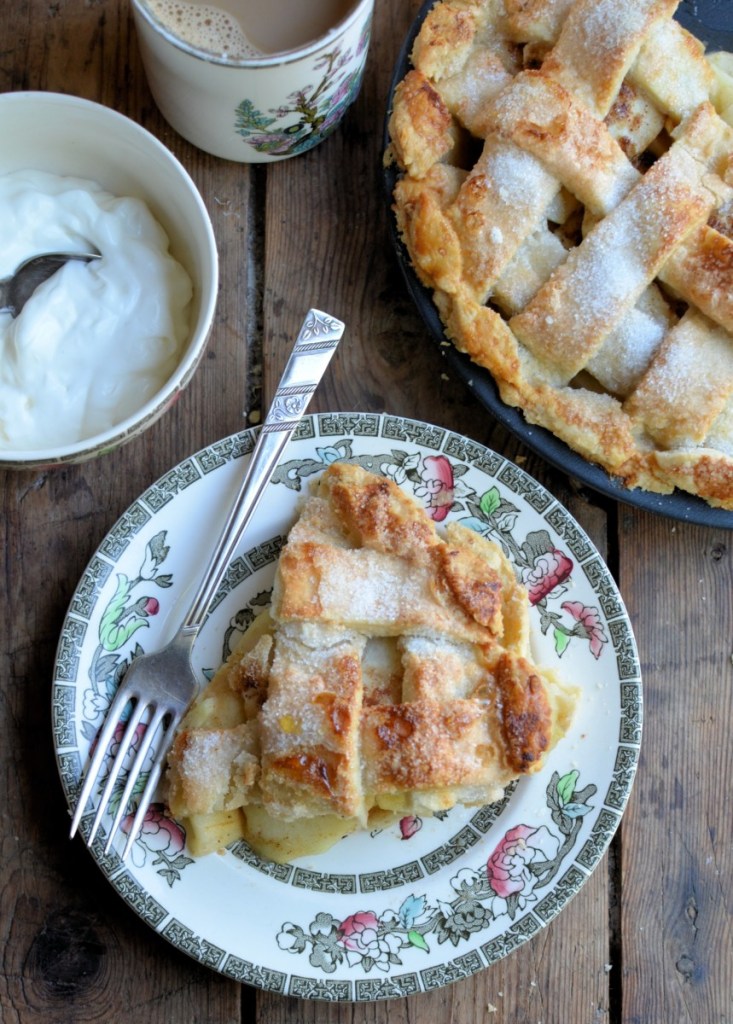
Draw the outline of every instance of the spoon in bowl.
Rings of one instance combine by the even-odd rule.
[[[11,276],[0,281],[0,312],[10,312],[12,317],[17,317],[25,304],[39,285],[46,281],[67,262],[72,260],[88,262],[100,258],[100,253],[50,253],[32,257],[22,262]]]

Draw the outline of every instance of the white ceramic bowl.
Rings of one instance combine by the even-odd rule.
[[[16,451],[0,450],[0,467],[26,469],[81,462],[109,451],[139,434],[166,411],[190,380],[204,352],[213,321],[218,287],[218,257],[212,224],[198,190],[183,166],[161,142],[132,120],[105,106],[73,96],[42,92],[17,92],[0,94],[0,174],[29,169],[93,180],[115,195],[142,198],[169,236],[171,254],[182,264],[194,284],[189,336],[176,369],[160,391],[136,412],[103,433],[72,444],[40,450]]]

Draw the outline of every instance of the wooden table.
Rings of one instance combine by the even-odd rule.
[[[159,116],[145,82],[127,4],[119,0],[0,0],[3,28],[0,50],[0,90],[40,89],[74,93],[112,106],[153,131],[188,167],[211,214],[221,255],[222,282],[215,324],[207,354],[188,391],[164,419],[128,446],[89,464],[53,471],[3,474],[4,591],[0,688],[1,833],[0,884],[0,1021],[12,1022],[139,1022],[353,1022],[439,1021],[454,1024],[622,1024],[733,1023],[733,849],[732,820],[733,618],[731,537],[726,531],[680,524],[598,498],[543,463],[506,434],[446,369],[405,292],[390,247],[380,175],[382,121],[392,66],[418,5],[417,0],[377,0],[375,29],[363,91],[339,132],[309,154],[264,169],[212,159],[181,140]],[[617,578],[636,631],[645,685],[645,729],[637,781],[620,830],[592,879],[547,928],[496,966],[441,990],[389,1003],[347,1004],[308,1003],[242,986],[189,960],[146,927],[106,883],[81,842],[67,840],[68,821],[52,751],[49,697],[55,647],[68,602],[88,559],[119,515],[153,480],[187,455],[253,421],[270,395],[303,312],[313,304],[346,320],[349,331],[312,409],[385,411],[434,421],[517,459],[568,507],[595,541]]]

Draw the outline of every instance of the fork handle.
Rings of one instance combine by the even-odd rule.
[[[271,407],[261,428],[245,475],[180,632],[193,637],[198,632],[241,538],[264,493],[283,451],[299,424],[342,336],[345,324],[328,314],[311,308],[306,316],[275,393]]]

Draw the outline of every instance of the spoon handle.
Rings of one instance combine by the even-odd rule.
[[[323,312],[311,308],[306,316],[276,391],[266,419],[260,430],[247,470],[182,628],[186,634],[198,632],[240,539],[261,499],[283,451],[299,424],[341,338],[345,328],[342,322]]]

